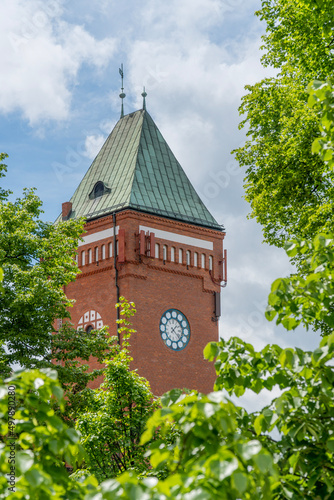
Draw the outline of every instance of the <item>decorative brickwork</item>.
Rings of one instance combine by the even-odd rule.
[[[220,286],[211,279],[213,275],[218,282],[221,278],[223,255],[222,241],[225,233],[129,210],[125,210],[116,214],[117,240],[121,237],[121,263],[118,255],[116,261],[120,294],[135,303],[137,311],[133,324],[137,332],[131,339],[131,353],[134,359],[132,368],[137,368],[140,375],[146,377],[150,382],[153,392],[158,395],[175,387],[185,387],[205,392],[212,391],[215,376],[213,364],[203,360],[203,350],[207,342],[218,340],[218,324],[215,317],[215,292],[220,292]],[[80,273],[76,282],[70,284],[66,289],[67,297],[77,300],[72,311],[72,320],[76,327],[86,311],[98,311],[105,325],[109,325],[109,334],[116,335],[116,315],[115,304],[117,299],[115,279],[114,256],[110,257],[107,249],[102,259],[102,247],[108,249],[114,242],[108,231],[113,229],[113,219],[109,215],[87,223],[85,237],[89,243],[80,244],[79,252],[85,252],[85,265],[79,260]],[[184,349],[174,352],[166,346],[160,335],[159,326],[162,315],[171,308],[181,311],[188,319],[191,331],[190,339]],[[157,232],[165,231],[172,238],[183,241],[198,242],[202,247],[165,240],[155,237],[154,241],[160,245],[160,251],[158,259],[140,251],[140,226],[148,226]],[[195,267],[193,258],[195,252],[198,256],[205,255],[206,267],[202,268],[199,256]],[[177,258],[180,248],[183,252],[183,263],[179,263]],[[212,256],[212,271],[208,272],[209,256]],[[171,248],[175,249],[175,263],[171,259]],[[91,363],[92,369],[98,367],[93,357]],[[186,263],[186,252],[190,252],[190,262]],[[96,241],[99,234],[108,236]],[[203,249],[202,246],[209,246],[210,250]],[[89,254],[93,256],[89,262]],[[166,252],[163,256],[163,246]],[[98,253],[99,259],[94,258]]]

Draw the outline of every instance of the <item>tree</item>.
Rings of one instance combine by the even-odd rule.
[[[333,3],[329,1],[303,0],[296,2],[292,0],[263,0],[261,10],[256,13],[260,19],[267,23],[266,34],[263,38],[265,53],[261,64],[277,69],[277,75],[247,87],[248,93],[244,96],[240,112],[246,115],[239,127],[249,126],[247,134],[249,138],[244,147],[234,151],[241,166],[247,167],[245,182],[246,199],[251,203],[251,214],[263,227],[265,241],[281,247],[287,240],[294,237],[307,238],[319,231],[328,232],[333,228],[333,172],[311,148],[314,139],[320,135],[316,110],[309,108],[307,86],[312,79],[324,80],[334,72],[333,34],[334,26]]]
[[[1,192],[2,200],[0,204],[0,263],[4,271],[3,284],[4,292],[0,297],[0,342],[6,344],[6,349],[2,356],[7,366],[18,363],[26,367],[34,367],[40,360],[48,356],[51,346],[51,338],[56,318],[69,318],[68,308],[72,304],[67,298],[62,288],[74,280],[78,271],[74,258],[79,238],[83,231],[83,220],[64,221],[56,225],[40,221],[42,203],[32,190],[25,190],[22,198],[13,202],[8,200],[8,193]]]
[[[308,103],[311,107],[314,107],[319,117],[319,125],[320,137],[314,140],[312,147],[312,152],[319,153],[322,159],[332,171],[334,168],[334,88],[334,83],[332,78],[330,78],[326,81],[314,81],[309,84],[308,89],[310,95]]]
[[[24,367],[47,367],[57,369],[60,381],[66,393],[66,411],[62,416],[69,422],[74,418],[73,414],[82,407],[89,396],[88,383],[103,373],[102,369],[90,372],[83,361],[88,361],[92,352],[101,363],[109,349],[106,330],[88,332],[78,332],[71,326],[69,308],[74,304],[66,298],[64,287],[76,278],[79,271],[74,258],[80,236],[83,232],[83,220],[72,220],[55,224],[41,221],[42,203],[33,190],[25,190],[23,197],[14,201],[9,201],[10,192],[0,189],[0,264],[3,269],[3,292],[0,296],[0,373],[9,375],[12,365],[18,364]],[[0,163],[0,177],[3,177],[7,167]],[[64,319],[63,326],[57,331],[58,319]],[[4,160],[8,155],[0,154],[0,161]]]
[[[309,271],[304,279],[297,273],[288,278],[276,280],[273,284],[266,315],[269,320],[275,319],[287,329],[293,329],[301,323],[307,327],[313,324],[315,319],[325,320],[331,333],[322,340],[319,347],[313,352],[305,352],[300,349],[283,349],[276,345],[268,345],[260,352],[256,352],[253,346],[235,338],[208,346],[206,355],[211,359],[217,356],[216,367],[218,375],[214,390],[227,390],[229,394],[240,396],[248,389],[258,394],[265,389],[270,391],[277,385],[282,391],[281,396],[273,400],[270,405],[252,414],[242,416],[239,421],[240,431],[257,437],[274,458],[280,474],[280,482],[274,490],[274,498],[311,499],[331,499],[334,491],[334,438],[332,430],[334,426],[334,368],[333,364],[334,352],[334,317],[332,307],[334,288],[333,284],[334,238],[324,235],[317,235],[312,243],[297,240],[286,245],[288,255],[311,253],[312,257],[306,260]],[[274,440],[272,433],[274,429],[279,431],[278,437]]]
[[[51,350],[49,355],[37,365],[40,367],[52,367],[58,371],[58,379],[64,391],[65,397],[65,407],[61,412],[58,404],[55,401],[54,408],[59,416],[69,425],[74,426],[77,416],[85,410],[93,398],[94,391],[89,388],[89,383],[104,375],[104,367],[103,362],[110,355],[112,339],[109,336],[107,326],[99,330],[94,330],[87,332],[83,330],[76,331],[70,324],[66,323],[52,335],[51,342]],[[94,352],[94,358],[101,364],[101,368],[97,369],[91,370],[88,363],[91,357]]]
[[[63,408],[63,392],[57,380],[57,374],[55,370],[46,369],[41,371],[35,370],[16,372],[8,379],[0,384],[0,498],[7,498],[11,500],[26,499],[46,500],[51,499],[61,500],[65,499],[72,500],[83,499],[86,493],[91,489],[96,492],[97,481],[93,478],[89,478],[82,482],[78,482],[70,478],[64,462],[74,467],[81,461],[84,455],[83,449],[79,442],[79,434],[73,429],[68,428],[54,413],[50,406],[50,399],[56,399]]]
[[[76,427],[82,435],[81,441],[87,454],[86,467],[89,472],[94,474],[101,481],[108,478],[116,476],[127,470],[135,470],[137,474],[147,472],[148,462],[145,456],[146,446],[141,445],[140,438],[148,419],[159,404],[159,400],[152,394],[148,381],[138,375],[136,371],[130,370],[131,357],[129,353],[129,340],[132,333],[131,324],[129,320],[135,312],[134,304],[121,297],[120,302],[117,306],[121,308],[120,314],[124,317],[117,321],[121,325],[119,332],[122,338],[121,346],[117,342],[117,337],[111,337],[110,342],[112,346],[107,360],[105,360],[104,382],[101,387],[93,392],[84,412],[77,413]]]
[[[258,394],[265,389],[272,390],[273,386],[278,386],[282,392],[281,396],[273,400],[270,405],[252,414],[245,413],[240,416],[238,424],[239,431],[250,438],[255,436],[271,455],[279,472],[279,481],[272,488],[273,497],[279,499],[330,499],[334,490],[334,441],[332,432],[334,421],[334,369],[329,362],[333,360],[334,350],[334,334],[323,339],[318,349],[313,352],[305,352],[300,349],[283,349],[276,345],[265,347],[261,352],[256,352],[253,347],[237,338],[233,338],[226,342],[222,341],[216,346],[218,376],[215,389],[226,389],[230,394],[241,395],[248,389]],[[273,430],[278,430],[276,434],[272,434]]]

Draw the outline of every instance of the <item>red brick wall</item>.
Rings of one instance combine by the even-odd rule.
[[[118,263],[120,295],[135,303],[137,311],[133,324],[137,331],[131,339],[131,353],[134,359],[132,368],[138,368],[138,373],[148,379],[154,393],[158,395],[175,387],[196,389],[202,392],[212,391],[215,376],[213,364],[203,360],[203,350],[207,342],[218,340],[218,323],[213,321],[214,311],[214,292],[219,292],[220,288],[211,278],[208,268],[210,254],[213,258],[213,277],[217,280],[222,275],[223,243],[224,233],[127,210],[116,215],[116,223],[125,239],[124,262]],[[114,265],[114,257],[109,257],[108,245],[113,242],[114,238],[110,237],[79,247],[79,264],[81,264],[81,251],[86,252],[85,265],[80,267],[82,273],[75,282],[67,287],[66,292],[69,297],[77,300],[72,312],[72,321],[76,327],[81,316],[88,310],[94,310],[101,314],[104,324],[109,326],[110,334],[116,334],[116,294]],[[139,255],[139,225],[213,242],[213,251],[155,238],[155,242],[160,244],[160,259]],[[191,336],[188,345],[181,351],[173,351],[164,344],[160,336],[159,325],[161,315],[167,310],[173,308],[178,309],[187,317],[191,330]],[[111,215],[86,224],[87,235],[112,227],[113,223]],[[173,245],[176,250],[175,263],[170,262],[170,249]],[[200,267],[200,257],[203,252],[206,256],[206,270]],[[183,264],[178,263],[178,252],[181,247],[183,251]],[[168,245],[167,260],[163,260],[163,245]],[[186,265],[186,250],[191,252],[190,266]],[[198,252],[198,267],[194,266],[193,252]],[[88,249],[92,250],[92,264],[88,263]],[[102,259],[101,245],[105,245],[106,258]],[[95,250],[98,246],[99,261],[95,262]],[[91,363],[92,368],[96,367],[96,362],[92,358]]]

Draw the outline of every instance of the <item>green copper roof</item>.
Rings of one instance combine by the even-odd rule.
[[[146,110],[139,110],[120,119],[102,147],[71,199],[72,205],[72,217],[85,216],[88,220],[127,208],[133,209],[212,228],[218,230],[223,230],[203,204],[179,163],[152,119]],[[105,184],[105,194],[94,199],[90,196],[98,180]]]

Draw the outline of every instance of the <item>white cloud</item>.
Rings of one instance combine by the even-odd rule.
[[[85,143],[85,147],[84,156],[88,157],[89,159],[93,160],[100,150],[106,139],[106,137],[102,135],[91,135],[86,137]]]
[[[0,33],[0,45],[3,61],[0,77],[0,112],[20,111],[34,126],[47,119],[68,119],[74,86],[79,83],[78,76],[82,74],[86,82],[94,79],[95,71],[101,71],[118,49],[117,76],[118,63],[125,62],[125,108],[127,113],[142,106],[141,92],[144,84],[148,93],[147,108],[208,208],[227,229],[226,244],[228,251],[228,287],[222,291],[223,310],[221,333],[225,338],[238,334],[259,348],[270,342],[305,345],[312,338],[303,332],[282,334],[282,330],[267,322],[263,314],[271,282],[276,278],[290,273],[284,253],[262,244],[261,228],[253,221],[245,220],[250,208],[242,199],[244,173],[229,154],[244,141],[245,136],[237,127],[240,120],[237,109],[246,84],[251,84],[271,74],[260,65],[260,37],[264,30],[251,16],[251,11],[260,8],[260,0],[145,0],[145,8],[132,0],[125,0],[121,5],[107,0],[96,3],[85,0],[76,0],[72,2],[32,0],[1,0],[0,17],[6,20]],[[43,183],[43,197],[58,205],[64,196],[70,196],[88,167],[87,157],[93,159],[114,124],[101,125],[107,114],[105,106],[97,107],[96,115],[87,118],[85,126],[70,121],[71,135],[61,153],[54,151],[57,163],[48,174],[43,164],[43,176],[36,174],[36,182]],[[108,100],[114,110],[120,109],[118,85],[111,82]],[[101,104],[100,89],[87,85],[90,98]],[[58,195],[54,187],[55,171],[59,184]],[[84,104],[87,95],[83,92],[77,99]],[[119,42],[118,47],[114,39],[116,32]]]
[[[0,111],[7,113],[18,111],[33,125],[37,124],[41,121],[50,119],[61,120],[68,118],[70,108],[72,88],[75,84],[78,72],[82,64],[86,63],[100,69],[107,64],[114,53],[116,44],[113,38],[108,38],[98,41],[81,26],[72,25],[62,20],[62,1],[43,2],[36,0],[27,1],[21,0],[3,0],[0,5],[0,18],[7,21],[3,23],[0,35],[0,45],[2,56],[2,70],[0,74]]]

